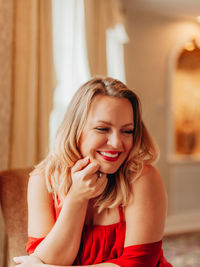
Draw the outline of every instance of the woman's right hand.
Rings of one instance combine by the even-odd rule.
[[[102,194],[107,184],[107,175],[103,173],[102,174],[100,178],[97,171],[100,169],[100,165],[96,162],[90,162],[89,156],[85,158],[78,160],[72,168],[71,171],[72,184],[69,193],[81,200],[88,200],[92,198],[94,198]]]

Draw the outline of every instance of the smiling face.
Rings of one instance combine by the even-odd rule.
[[[133,131],[134,127],[133,114],[133,109],[131,104],[129,100],[125,98],[119,98],[108,96],[97,95],[92,102],[85,125],[82,132],[79,144],[79,148],[81,153],[83,157],[89,156],[91,161],[96,161],[100,166],[100,171],[108,174],[115,173],[126,159],[133,145]]]

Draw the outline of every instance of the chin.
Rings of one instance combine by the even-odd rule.
[[[100,167],[99,171],[106,174],[113,174],[117,172],[123,163],[125,161],[121,162],[123,161],[111,163],[112,162],[101,162],[103,161],[96,158],[93,158],[92,161],[96,161],[100,166]]]
[[[117,172],[119,170],[120,166],[118,167],[113,168],[115,167],[112,168],[110,167],[111,168],[106,167],[108,168],[101,166],[100,171],[101,172],[107,174],[113,174]]]

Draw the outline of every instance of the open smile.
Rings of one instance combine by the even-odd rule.
[[[99,155],[101,155],[102,158],[107,161],[117,161],[121,153],[120,151],[97,151]]]

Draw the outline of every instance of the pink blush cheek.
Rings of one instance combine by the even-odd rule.
[[[91,163],[92,162],[94,162],[100,165],[100,169],[101,168],[102,162],[101,158],[99,158],[99,156],[98,152],[94,151],[96,152],[94,152],[89,155]]]
[[[90,152],[89,150],[87,156],[89,156],[91,162],[97,161],[96,157],[97,155],[96,154],[97,152],[92,150]]]

